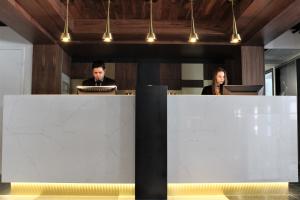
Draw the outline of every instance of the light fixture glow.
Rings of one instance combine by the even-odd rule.
[[[241,37],[238,33],[236,21],[234,11],[234,0],[229,0],[231,3],[232,10],[233,20],[233,32],[231,38],[230,43],[235,44],[237,44],[241,42],[242,41]]]
[[[110,5],[111,1],[109,0],[108,1],[108,5],[107,16],[107,20],[105,33],[104,33],[102,38],[104,42],[109,43],[110,41],[111,43],[113,39],[112,34],[110,31]]]
[[[198,34],[196,33],[194,21],[193,1],[195,0],[191,0],[191,30],[189,38],[188,42],[189,41],[191,43],[196,43],[199,39]]]
[[[64,32],[62,33],[60,38],[62,42],[66,43],[71,42],[71,36],[68,30],[69,28],[69,0],[67,0],[66,16],[64,30]]]
[[[154,34],[153,23],[152,8],[152,0],[150,0],[150,18],[149,31],[146,37],[146,41],[150,43],[151,43],[155,42],[157,38],[156,37],[155,32]]]

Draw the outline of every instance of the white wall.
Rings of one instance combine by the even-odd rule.
[[[3,100],[3,96],[7,94],[30,94],[31,92],[32,63],[32,59],[33,45],[19,35],[8,27],[0,27],[0,137],[0,165],[0,174],[2,170],[2,126]]]
[[[278,37],[272,41],[270,42],[266,45],[265,46],[266,49],[300,49],[300,34],[298,33],[293,34],[289,29],[288,31]]]

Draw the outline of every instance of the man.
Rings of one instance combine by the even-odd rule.
[[[97,63],[93,63],[92,68],[93,78],[91,78],[87,80],[83,81],[82,85],[85,86],[107,86],[116,85],[115,81],[114,80],[109,78],[105,76],[106,69],[105,68],[105,64],[102,62],[95,62]]]

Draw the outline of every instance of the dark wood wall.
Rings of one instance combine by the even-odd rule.
[[[137,71],[138,63],[115,63],[115,79],[119,90],[136,90],[137,75]],[[169,89],[174,90],[181,90],[181,63],[160,63],[160,84],[167,85]],[[73,64],[72,62],[71,77],[73,79],[86,79],[91,77],[91,63],[80,63],[74,62]]]
[[[251,46],[243,46],[238,48],[224,48],[221,52],[226,52],[221,59],[217,59],[219,56],[212,51],[205,57],[198,59],[196,53],[193,57],[179,56],[172,56],[167,52],[164,54],[158,54],[154,61],[160,63],[160,84],[167,85],[170,90],[180,90],[182,86],[181,73],[181,63],[204,63],[204,80],[210,80],[214,70],[218,67],[223,67],[228,73],[229,84],[242,84],[246,85],[253,84],[264,84],[264,51],[263,47]],[[86,79],[91,77],[91,67],[92,61],[88,62],[76,62],[76,58],[72,57],[73,63],[71,64],[71,57],[66,54],[58,45],[34,45],[34,49],[32,87],[32,94],[61,94],[61,73],[65,73],[72,79]],[[136,89],[137,75],[137,67],[138,63],[142,63],[153,62],[153,60],[137,60],[133,62],[109,59],[105,57],[100,57],[106,62],[115,63],[115,79],[120,90],[132,90]],[[148,50],[147,48],[143,54],[147,55]],[[167,62],[163,57],[168,57]],[[197,49],[190,49],[191,51]]]
[[[237,85],[241,85],[242,83],[242,71],[240,57],[237,56],[236,59],[231,59],[223,61],[225,62],[213,63],[204,63],[204,79],[207,80],[211,80],[213,76],[214,71],[219,67],[223,68],[226,70],[228,79],[228,84]]]
[[[242,46],[241,49],[242,69],[242,80],[243,85],[252,85],[259,84],[264,85],[265,81],[264,76],[265,72],[264,61],[264,48],[259,46]]]
[[[71,68],[71,79],[87,79],[91,77],[92,76],[91,72],[92,73],[91,67],[92,63],[90,62],[81,63],[73,62]]]
[[[182,72],[181,63],[161,63],[160,66],[160,84],[168,86],[168,89],[171,90],[180,90],[181,88],[181,76]]]
[[[71,58],[63,50],[60,46],[56,45],[34,45],[33,50],[33,58],[32,81],[32,94],[61,94],[61,80],[62,72],[70,76],[71,74]]]
[[[137,63],[116,63],[115,66],[115,79],[119,90],[134,90],[136,89],[137,73]]]
[[[240,57],[237,56],[236,59],[230,59],[223,62],[209,63],[204,63],[204,79],[209,80],[212,78],[214,70],[218,67],[222,67],[226,70],[228,74],[229,84],[242,84],[242,70],[240,61]],[[115,79],[119,90],[135,90],[136,88],[137,67],[138,63],[115,63]],[[181,90],[182,87],[181,72],[182,74],[181,63],[160,63],[160,85],[167,85],[169,90]],[[71,78],[74,79],[86,79],[91,77],[91,63],[72,63]],[[201,85],[197,86],[201,88]]]

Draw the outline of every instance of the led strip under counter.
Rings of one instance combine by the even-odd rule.
[[[53,195],[98,196],[113,196],[134,197],[134,184],[94,184],[60,183],[11,183],[11,195]],[[265,195],[284,194],[288,194],[288,183],[279,182],[277,183],[219,183],[197,184],[168,184],[168,196],[183,196],[212,195],[248,195],[261,194]]]

